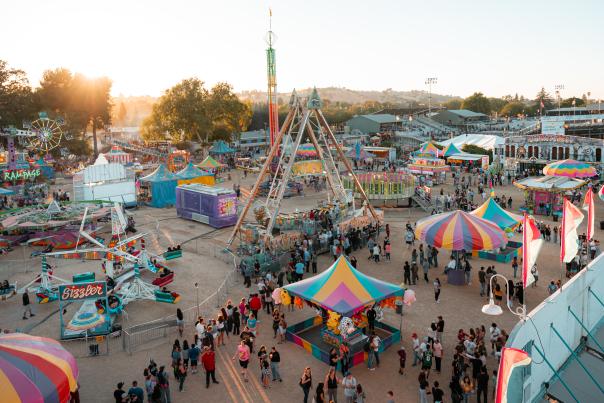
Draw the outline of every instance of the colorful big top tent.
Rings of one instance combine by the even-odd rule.
[[[1,402],[37,402],[44,403],[49,402],[66,403],[70,401],[70,392],[75,392],[77,388],[78,369],[75,358],[55,340],[18,333],[0,334],[0,390],[2,395]]]
[[[544,167],[543,170],[544,175],[575,178],[589,178],[597,175],[597,171],[594,167],[587,163],[569,159],[566,160],[558,161],[549,164]]]
[[[506,245],[507,241],[505,233],[496,224],[474,215],[458,210],[455,211],[443,213],[424,218],[417,222],[415,233],[417,239],[437,248],[442,248],[454,251],[467,251],[494,250]]]
[[[310,143],[300,144],[296,152],[297,157],[298,156],[305,157],[317,157],[318,154],[317,151],[312,143]]]
[[[220,168],[224,166],[224,165],[217,161],[212,157],[211,156],[207,156],[202,162],[197,165],[198,168],[205,170],[215,170]]]
[[[500,228],[505,231],[511,231],[518,226],[522,219],[522,217],[504,210],[493,198],[489,197],[489,199],[476,209],[469,214],[471,214],[496,224]]]
[[[148,184],[151,189],[151,206],[160,208],[176,204],[175,203],[175,191],[177,184],[178,177],[167,169],[165,165],[161,164],[154,172],[140,179],[143,184]]]
[[[222,140],[218,140],[213,144],[209,151],[209,153],[214,154],[221,155],[235,152],[235,150],[230,147]]]
[[[194,166],[192,162],[189,162],[183,169],[175,174],[178,179],[178,185],[197,183],[208,185],[215,185],[215,180],[214,175],[206,171],[204,171]]]
[[[131,154],[124,152],[120,147],[116,146],[112,146],[111,150],[105,154],[105,156],[109,162],[125,164],[129,163],[133,160]]]
[[[422,145],[418,151],[420,153],[428,153],[432,154],[436,157],[438,157],[441,153],[441,151],[431,142],[427,142]]]
[[[340,256],[332,266],[317,276],[288,285],[284,288],[289,294],[314,303],[330,311],[336,312],[344,316],[349,316],[384,299],[395,296],[403,296],[405,290],[397,285],[392,284],[370,277],[355,269],[344,256]]]
[[[458,149],[453,143],[450,143],[445,149],[443,153],[444,158],[445,157],[448,157],[457,154],[463,154],[463,152]]]

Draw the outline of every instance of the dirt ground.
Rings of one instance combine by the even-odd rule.
[[[418,300],[412,307],[405,307],[402,319],[402,344],[409,352],[406,375],[398,375],[397,345],[382,354],[380,368],[369,372],[365,366],[354,367],[352,373],[363,386],[369,402],[386,401],[386,391],[393,390],[397,402],[417,401],[417,367],[411,367],[411,333],[425,335],[430,324],[441,314],[445,321],[443,370],[441,374],[431,373],[430,382],[438,380],[449,397],[450,363],[458,329],[484,325],[488,327],[493,321],[509,332],[518,320],[508,311],[496,318],[483,315],[480,310],[486,300],[479,296],[478,267],[494,264],[498,273],[512,277],[512,266],[473,257],[472,283],[467,286],[448,285],[442,272],[446,253],[440,253],[439,258],[440,268],[430,270],[429,278],[440,277],[443,284],[440,305],[434,302],[432,284],[421,281],[413,288]],[[232,338],[217,353],[217,378],[221,383],[206,389],[203,373],[188,374],[184,392],[178,392],[176,382],[171,378],[172,401],[179,402],[210,401],[215,402],[269,402],[302,401],[302,392],[297,383],[304,367],[311,366],[313,375],[313,388],[324,379],[328,367],[294,344],[276,345],[270,327],[270,317],[260,313],[258,345],[277,346],[282,358],[281,371],[283,383],[273,382],[270,389],[264,389],[259,380],[258,359],[252,359],[250,366],[250,383],[241,382],[237,363],[231,360],[235,351],[236,339]],[[203,299],[217,288],[231,268],[220,255],[231,229],[225,229],[188,244],[182,259],[169,261],[177,276],[170,288],[183,295],[178,305],[163,304],[150,301],[136,301],[127,306],[128,319],[122,319],[125,327],[174,314],[176,307],[189,308],[196,304],[195,282],[200,283],[199,300]],[[82,402],[111,402],[116,383],[123,380],[127,386],[134,380],[143,381],[142,371],[152,357],[158,364],[169,365],[171,346],[177,334],[172,330],[167,337],[150,343],[131,355],[115,349],[108,355],[78,358]],[[410,260],[411,250],[404,246],[403,229],[407,221],[413,222],[427,215],[421,209],[386,209],[385,217],[391,228],[392,261],[376,263],[367,260],[365,250],[356,253],[360,271],[388,282],[402,283],[402,262]],[[159,238],[149,247],[157,253],[172,245],[212,231],[208,226],[176,218],[175,210],[142,208],[134,212],[139,230],[152,231],[159,227]],[[32,334],[58,338],[59,333],[57,304],[35,305],[36,317],[23,322],[20,296],[0,303],[0,328],[14,329],[42,322],[31,330]],[[559,244],[545,242],[538,261],[540,276],[538,287],[526,289],[525,298],[529,311],[547,296],[546,286],[550,280],[560,278],[562,270],[558,260]],[[93,270],[99,273],[100,262],[62,262],[58,264],[57,274],[68,279],[74,273]],[[315,205],[325,194],[308,194],[283,201],[283,210],[304,209]],[[522,193],[512,186],[496,189],[496,193],[514,197],[514,212],[521,205]],[[229,290],[229,296],[234,302],[249,294],[239,278],[236,283]],[[306,309],[285,314],[290,325],[313,315],[313,311]],[[240,173],[233,173],[233,180],[250,189],[254,177],[242,178]],[[401,317],[386,310],[385,321],[398,328]],[[22,273],[9,278],[22,284],[32,279],[35,273]],[[319,257],[319,271],[328,268],[332,259],[325,255]],[[596,200],[596,224],[604,214],[604,204]],[[17,251],[0,259],[0,279],[4,260],[19,259]],[[194,334],[192,324],[188,324],[184,336],[191,341]],[[496,367],[495,359],[488,357],[489,372]],[[597,224],[595,239],[602,239],[603,234]],[[445,193],[453,187],[449,184],[445,186]],[[513,240],[520,240],[520,235],[515,235]],[[230,187],[233,183],[227,182],[223,186]],[[538,220],[548,221],[539,215]]]

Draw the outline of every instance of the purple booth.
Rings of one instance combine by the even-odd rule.
[[[197,184],[185,184],[176,187],[176,208],[178,216],[187,219],[196,221],[207,224],[215,228],[220,228],[228,226],[235,225],[237,221],[237,197],[234,191],[222,188]]]

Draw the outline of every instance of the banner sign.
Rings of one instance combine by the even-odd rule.
[[[565,135],[565,121],[560,119],[551,119],[541,118],[541,128],[542,134],[555,135]]]
[[[486,171],[489,167],[489,157],[488,155],[486,156],[482,156],[481,159],[481,168]]]
[[[16,181],[21,180],[34,179],[41,175],[40,169],[20,169],[16,170],[6,170],[2,171],[2,181]]]
[[[88,283],[83,283],[64,285],[59,285],[59,297],[61,302],[76,301],[80,301],[92,299],[97,299],[106,297],[106,282],[86,282]]]

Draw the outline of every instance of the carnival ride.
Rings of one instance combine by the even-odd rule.
[[[366,173],[361,173],[357,174],[358,180],[370,200],[395,200],[409,198],[413,196],[415,192],[415,177],[409,174],[398,172],[370,172]],[[360,192],[355,191],[355,183],[350,177],[344,176],[343,179],[344,187],[348,190],[354,191],[354,197],[361,197]]]
[[[273,230],[280,215],[281,202],[288,188],[293,173],[293,169],[303,137],[307,136],[316,151],[324,169],[321,173],[325,176],[328,187],[327,202],[345,211],[349,205],[353,206],[350,212],[354,216],[353,197],[346,192],[339,171],[330,148],[335,147],[337,155],[354,183],[374,220],[378,222],[382,219],[370,204],[366,194],[355,174],[350,163],[344,154],[321,111],[322,102],[315,88],[304,106],[294,90],[289,103],[290,110],[274,141],[262,169],[227,243],[229,247],[241,229],[244,221],[249,210],[252,206],[264,181],[264,176],[270,172],[276,158],[277,163],[270,179],[270,186],[264,201],[259,201],[254,212],[260,225],[262,233],[262,239],[266,242],[273,238]],[[280,152],[282,143],[288,145]]]

